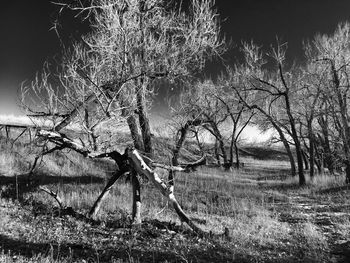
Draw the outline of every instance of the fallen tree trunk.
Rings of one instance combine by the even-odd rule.
[[[173,192],[170,187],[167,186],[164,181],[160,178],[158,174],[153,171],[144,161],[140,154],[139,154],[137,150],[127,149],[127,154],[130,161],[130,165],[135,169],[137,173],[145,175],[158,189],[172,204],[173,207],[182,221],[186,223],[198,234],[204,235],[204,233],[199,227],[194,224],[184,212],[181,207],[177,201]]]
[[[189,225],[197,234],[204,235],[205,233],[197,226],[189,218],[182,209],[176,199],[173,191],[173,187],[167,185],[147,164],[137,150],[130,148],[126,148],[125,153],[121,154],[116,151],[109,153],[98,154],[96,153],[91,153],[89,150],[61,134],[56,132],[44,131],[39,131],[38,135],[43,137],[48,140],[63,148],[70,148],[82,154],[87,157],[96,158],[109,157],[116,161],[119,168],[118,172],[111,178],[99,196],[88,214],[90,218],[95,217],[103,201],[116,181],[123,175],[130,172],[145,175],[171,203],[181,220]],[[133,206],[133,212],[134,222],[141,222],[140,212],[141,202],[139,181],[134,179],[133,186],[134,199]],[[205,156],[198,161],[191,164],[187,164],[187,168],[182,168],[188,171],[188,167],[192,168],[205,162]]]

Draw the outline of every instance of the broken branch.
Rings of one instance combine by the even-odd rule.
[[[58,194],[54,192],[43,186],[39,186],[39,189],[44,192],[48,194],[54,198],[58,204],[61,210],[63,210],[64,206],[62,205],[62,201],[58,195],[56,195]]]

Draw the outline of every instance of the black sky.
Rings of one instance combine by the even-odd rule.
[[[331,33],[339,22],[350,20],[350,0],[217,0],[217,6],[223,21],[222,28],[227,38],[231,38],[238,45],[243,39],[248,41],[252,39],[258,44],[268,48],[278,36],[288,43],[288,58],[302,60],[302,40],[310,38],[317,33]],[[36,71],[40,69],[45,60],[59,53],[60,42],[54,31],[48,31],[52,26],[51,22],[55,19],[57,7],[51,4],[49,0],[9,0],[2,2],[0,10],[0,114],[19,113],[14,100],[17,89],[22,81],[33,78]],[[64,20],[62,32],[66,32],[64,36],[66,40],[72,35],[78,35],[84,28],[78,21],[66,16]],[[234,60],[235,52],[231,52],[225,56],[228,64]],[[207,74],[213,74],[221,68],[214,65],[210,66]]]

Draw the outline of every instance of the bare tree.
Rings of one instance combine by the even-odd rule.
[[[295,92],[298,88],[299,83],[298,76],[291,72],[285,72],[285,45],[278,44],[277,47],[272,49],[270,56],[275,64],[274,71],[265,69],[264,66],[268,58],[264,57],[259,47],[251,43],[244,43],[242,49],[245,59],[243,65],[235,69],[236,74],[241,78],[241,87],[233,86],[241,100],[248,108],[258,110],[266,119],[278,133],[287,151],[291,163],[292,175],[295,171],[294,161],[287,136],[292,138],[296,153],[298,166],[299,181],[300,185],[305,185],[305,178],[303,168],[303,162],[302,151],[297,129],[297,124],[295,118],[295,114],[293,110],[292,101]]]
[[[185,90],[182,95],[182,103],[184,106],[184,115],[190,116],[201,121],[201,126],[208,132],[217,140],[220,150],[223,161],[225,167],[229,168],[229,164],[228,157],[225,147],[226,138],[222,132],[222,125],[226,122],[229,115],[218,98],[221,88],[215,84],[210,80],[206,80],[204,81],[197,81],[194,85],[193,83],[193,88]]]
[[[220,37],[219,17],[214,8],[214,0],[191,0],[190,12],[183,12],[181,6],[170,4],[163,0],[113,0],[98,0],[92,2],[88,1],[85,6],[80,0],[68,5],[64,3],[60,4],[77,12],[84,19],[90,19],[92,32],[83,37],[88,61],[92,55],[98,58],[101,63],[101,74],[105,79],[103,84],[108,85],[113,97],[115,92],[120,90],[122,84],[127,83],[129,95],[133,97],[133,103],[127,103],[134,108],[138,118],[138,125],[142,134],[143,150],[152,156],[152,149],[151,130],[147,113],[150,106],[150,96],[153,91],[153,84],[156,79],[173,79],[190,75],[197,72],[203,68],[207,59],[222,52],[224,48],[223,42]],[[136,138],[137,130],[136,121],[130,121],[129,127]],[[81,59],[83,64],[87,64],[87,60]]]
[[[232,92],[232,88],[231,90],[230,87],[235,86],[235,87],[240,85],[240,83],[234,83],[237,81],[232,70],[228,69],[227,76],[222,75],[219,81],[220,90],[214,94],[215,98],[220,101],[221,105],[225,108],[228,115],[231,121],[232,128],[230,142],[230,159],[229,163],[232,167],[234,163],[234,154],[235,156],[236,168],[240,168],[239,150],[238,143],[242,134],[244,130],[251,122],[256,112],[250,109],[243,103],[241,103],[241,99],[236,92]]]
[[[333,35],[317,35],[311,44],[310,59],[328,71],[325,79],[322,74],[319,74],[319,78],[323,80],[322,85],[322,91],[324,102],[326,105],[327,112],[325,112],[325,116],[320,118],[320,125],[327,134],[329,127],[335,127],[331,129],[339,134],[339,140],[334,146],[335,149],[339,149],[339,142],[341,142],[341,147],[342,151],[341,158],[345,166],[346,174],[346,182],[350,184],[350,128],[349,124],[350,118],[350,111],[348,107],[348,100],[350,88],[349,70],[350,56],[350,27],[349,23],[341,23],[337,28]],[[325,139],[328,139],[328,133],[327,135]]]
[[[131,173],[133,180],[133,217],[136,222],[140,222],[140,186],[136,175],[142,174],[148,177],[162,193],[169,197],[180,217],[194,229],[199,230],[184,213],[174,197],[173,189],[160,180],[151,167],[152,160],[140,154],[137,150],[143,151],[151,157],[153,151],[149,121],[147,114],[153,89],[154,80],[162,78],[170,80],[194,74],[203,68],[207,59],[224,51],[223,42],[220,38],[219,18],[212,0],[192,0],[190,12],[184,12],[180,6],[173,5],[161,0],[112,0],[98,0],[96,1],[74,1],[70,4],[61,3],[62,9],[67,8],[75,11],[84,19],[89,19],[91,32],[72,45],[71,50],[65,50],[62,61],[54,70],[48,66],[44,68],[42,75],[29,85],[23,87],[21,95],[22,105],[31,113],[51,121],[52,131],[41,130],[37,135],[44,141],[54,143],[55,147],[45,153],[64,148],[70,148],[86,156],[103,157],[108,155],[95,153],[98,138],[97,127],[107,121],[114,124],[116,130],[126,119],[136,150],[130,150],[123,154],[113,151],[119,170],[111,179],[103,191],[90,212],[91,217],[95,215],[101,202],[116,180],[126,173]],[[61,130],[72,124],[77,124],[87,132],[87,143],[81,138],[78,143],[67,137]],[[33,94],[36,95],[34,101],[30,102]],[[88,143],[94,149],[86,148]],[[130,164],[125,164],[126,159]]]

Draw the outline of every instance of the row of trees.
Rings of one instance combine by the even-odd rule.
[[[315,173],[315,166],[320,174],[326,166],[332,174],[345,168],[347,182],[350,183],[349,148],[349,112],[347,102],[349,95],[349,62],[350,26],[347,22],[339,25],[333,35],[318,35],[312,40],[305,44],[305,62],[301,65],[293,65],[288,68],[285,60],[286,46],[279,44],[265,57],[258,47],[253,45],[244,45],[245,62],[232,70],[229,74],[229,79],[233,81],[232,88],[247,107],[258,110],[264,121],[278,133],[279,139],[284,145],[289,156],[293,175],[296,169],[290,145],[295,149],[300,184],[305,184],[305,178],[303,168],[309,168],[311,178]],[[263,67],[270,57],[274,63],[271,69],[267,70]],[[238,75],[244,76],[245,81],[234,82]],[[248,91],[250,96],[245,96]]]
[[[237,142],[242,130],[250,123],[257,125],[263,130],[274,130],[276,135],[272,140],[283,144],[288,155],[290,163],[292,175],[299,174],[299,181],[301,185],[305,184],[305,177],[304,170],[308,168],[311,178],[317,173],[323,173],[326,168],[332,174],[346,171],[346,182],[350,183],[350,112],[348,108],[348,101],[350,94],[349,64],[350,60],[350,26],[347,22],[339,25],[333,35],[317,35],[311,40],[304,43],[305,59],[302,64],[294,64],[289,66],[286,60],[287,45],[279,43],[269,51],[264,50],[253,43],[243,43],[241,50],[244,59],[232,66],[214,82],[210,80],[199,81],[184,93],[180,108],[175,113],[185,117],[185,123],[195,119],[200,120],[201,128],[212,134],[218,142],[222,158],[227,167],[233,164],[233,148],[239,165]],[[226,155],[225,140],[219,127],[229,119],[232,126],[232,132],[230,136],[230,157]]]

